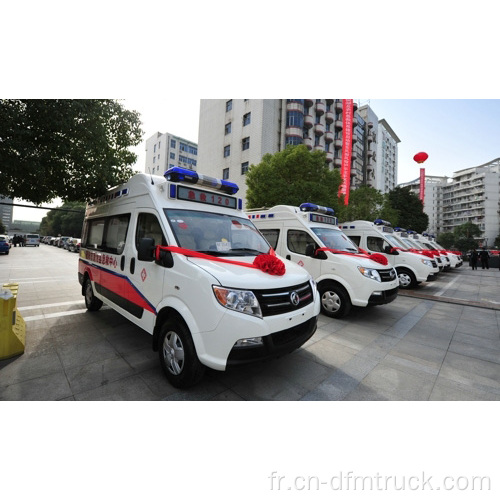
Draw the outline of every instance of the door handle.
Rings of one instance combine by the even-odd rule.
[[[135,258],[133,257],[130,262],[130,273],[133,274],[134,274],[135,270]]]

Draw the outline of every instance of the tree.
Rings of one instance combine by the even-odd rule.
[[[455,245],[455,238],[454,233],[450,232],[446,232],[439,234],[437,238],[438,243],[444,247],[444,248],[449,249],[453,248]]]
[[[456,227],[453,232],[455,240],[455,244],[456,248],[462,252],[466,252],[473,249],[477,248],[478,246],[477,240],[474,238],[479,238],[482,233],[481,229],[476,225],[470,222],[466,223]]]
[[[422,233],[428,228],[429,222],[429,217],[423,210],[423,205],[421,201],[415,193],[411,192],[410,187],[402,187],[398,186],[387,194],[393,208],[399,212],[399,218],[394,224],[409,230],[414,230],[418,233]]]
[[[40,225],[40,233],[43,235],[60,235],[80,238],[83,224],[85,209],[85,204],[73,202],[70,203],[66,203],[60,208],[70,210],[72,211],[56,210],[52,210],[47,213],[46,217],[43,218]]]
[[[500,246],[500,235],[499,235],[495,238],[494,243],[495,248],[499,248]]]
[[[362,186],[350,192],[349,203],[347,206],[341,205],[338,215],[340,221],[366,220],[373,221],[379,218],[391,222],[397,220],[398,216],[398,212],[392,208],[387,197],[373,187]]]
[[[118,100],[78,99],[34,100],[1,99],[0,104],[0,194],[12,198],[16,197],[38,204],[60,197],[64,201],[85,201],[102,195],[111,187],[126,181],[134,173],[131,167],[136,159],[136,155],[128,149],[138,144],[143,134],[138,112],[126,110]]]
[[[247,208],[271,207],[278,204],[298,206],[302,203],[309,202],[338,209],[338,191],[341,181],[339,172],[330,170],[326,163],[326,153],[322,151],[309,152],[305,145],[289,146],[285,149],[272,155],[266,153],[259,164],[251,166],[246,176],[247,192]]]
[[[3,234],[6,232],[5,226],[3,224],[1,220],[0,221],[0,233]]]

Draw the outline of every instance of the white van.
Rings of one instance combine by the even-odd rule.
[[[337,226],[337,221],[333,209],[304,202],[300,207],[279,205],[267,210],[247,211],[248,215],[278,254],[304,267],[316,280],[321,299],[322,312],[329,317],[340,318],[350,313],[351,305],[365,307],[369,305],[385,304],[394,300],[398,292],[398,282],[396,273],[392,265],[378,263],[369,256],[360,252],[358,248]]]
[[[239,187],[230,182],[207,177],[182,168],[171,168],[164,177],[138,174],[94,203],[87,206],[80,251],[78,275],[87,308],[91,311],[97,310],[105,303],[152,335],[153,349],[158,350],[162,368],[171,384],[177,387],[188,387],[201,379],[205,366],[222,371],[227,367],[279,356],[298,348],[315,333],[320,306],[315,283],[304,269],[276,257],[268,243],[243,213],[242,200],[233,196]]]
[[[394,230],[389,222],[378,219],[373,222],[359,220],[350,222],[343,222],[339,227],[344,233],[360,247],[371,252],[379,252],[385,254],[390,264],[394,266],[398,275],[400,288],[404,289],[415,288],[420,282],[432,281],[436,279],[439,269],[433,258],[429,255],[413,253],[406,250],[405,245],[398,237],[394,235]]]
[[[441,255],[445,255],[449,260],[451,269],[455,269],[461,267],[463,263],[463,260],[460,252],[458,252],[447,250],[436,241],[434,236],[428,233],[424,232],[419,237],[419,241],[425,246],[430,249],[438,251]]]
[[[39,247],[38,246],[40,245],[40,238],[39,234],[27,234],[25,238],[26,238],[25,246],[30,246],[30,245]]]
[[[402,240],[406,242],[414,248],[420,251],[431,251],[439,267],[440,271],[446,271],[450,269],[450,265],[449,260],[446,255],[442,255],[440,251],[430,249],[420,241],[418,233],[413,230],[407,230],[403,228],[397,227],[395,229],[395,234],[399,236]]]

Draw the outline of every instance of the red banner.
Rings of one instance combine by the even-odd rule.
[[[352,145],[352,137],[353,131],[352,127],[353,115],[353,99],[342,99],[343,107],[343,132],[342,153],[341,176],[342,184],[339,189],[339,195],[345,195],[344,202],[348,206],[350,187],[350,175],[351,167]]]
[[[422,204],[424,204],[425,188],[425,168],[420,168],[420,191],[419,198],[422,202]]]

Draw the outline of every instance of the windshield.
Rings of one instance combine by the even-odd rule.
[[[357,245],[352,241],[342,232],[334,229],[329,228],[317,227],[312,228],[312,230],[325,246],[325,247],[338,250],[356,253],[360,252]]]
[[[177,243],[180,247],[213,255],[256,255],[269,252],[270,248],[268,243],[251,222],[247,219],[231,215],[178,209],[164,209],[167,219],[176,239]]]
[[[398,247],[403,249],[407,249],[409,248],[407,244],[401,239],[393,234],[385,234],[385,236],[388,242],[394,247]]]
[[[410,248],[421,250],[420,246],[416,244],[415,240],[412,240],[406,237],[402,237],[401,240],[406,243],[407,247]]]

